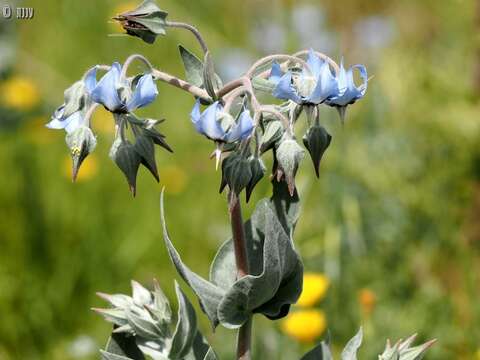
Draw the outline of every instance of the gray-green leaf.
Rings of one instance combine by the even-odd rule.
[[[186,80],[190,83],[198,87],[203,87],[203,69],[204,67],[203,62],[187,49],[180,45],[179,44],[179,49],[183,64],[184,64]]]

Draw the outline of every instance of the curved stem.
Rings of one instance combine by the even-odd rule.
[[[289,119],[279,111],[275,109],[272,107],[265,105],[264,105],[260,107],[260,112],[262,112],[269,113],[276,116],[283,124],[285,129],[290,136],[293,137],[293,133]]]
[[[130,56],[129,56],[125,62],[124,63],[120,77],[125,78],[126,77],[129,66],[134,62],[132,61],[138,60],[144,63],[148,68],[151,73],[154,69],[151,63],[142,55],[138,54],[134,54]]]
[[[338,64],[329,57],[326,55],[320,52],[316,51],[314,51],[317,56],[318,56],[329,63],[334,69],[337,74],[339,72],[339,68]],[[303,50],[292,55],[296,57],[297,57],[305,55],[309,53],[309,50]]]
[[[208,47],[200,32],[199,32],[197,28],[189,24],[181,22],[166,21],[166,26],[174,28],[180,28],[185,29],[189,31],[195,36],[201,47],[205,55],[208,51]]]
[[[93,103],[88,110],[85,115],[84,119],[84,123],[88,125],[86,126],[90,126],[91,119],[95,110],[96,110],[99,105],[98,103]]]
[[[225,100],[224,111],[228,113],[229,113],[235,99],[243,95],[248,92],[247,88],[243,86],[242,86],[238,88],[237,88],[229,93],[225,96]]]
[[[311,71],[309,65],[302,59],[298,57],[290,55],[281,54],[277,54],[275,55],[271,55],[258,60],[258,61],[253,64],[246,74],[247,77],[251,78],[255,72],[257,68],[271,61],[277,60],[286,61],[295,61],[300,63],[309,71]]]
[[[212,100],[206,91],[185,81],[178,78],[169,74],[162,72],[156,69],[153,69],[152,74],[155,80],[159,80],[169,84],[186,91],[199,98],[211,103]]]

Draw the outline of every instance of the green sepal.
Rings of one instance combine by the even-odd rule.
[[[222,178],[219,192],[222,193],[227,184],[231,190],[238,196],[242,190],[246,188],[250,183],[252,179],[252,175],[250,161],[242,154],[238,153],[234,153],[229,156],[223,160],[222,165]]]
[[[134,150],[137,152],[141,159],[141,164],[146,167],[159,183],[160,180],[157,167],[155,157],[155,151],[153,139],[144,133],[143,132],[137,136],[134,146]]]
[[[92,152],[93,152],[97,144],[97,141],[95,136],[90,128],[85,126],[82,126],[69,133],[66,136],[66,143],[69,148],[72,159],[72,177],[74,182],[77,177],[80,167],[87,156]]]
[[[156,3],[152,0],[145,0],[142,4],[135,9],[115,16],[113,19],[119,22],[128,34],[134,36],[138,37],[148,43],[153,43],[158,35],[165,35],[166,31],[166,20],[168,13],[160,9]]]
[[[266,168],[261,158],[252,156],[248,160],[249,162],[251,174],[250,180],[246,187],[246,202],[248,203],[250,199],[252,193],[255,187],[260,181],[264,176],[266,172]]]
[[[325,128],[319,125],[314,125],[308,129],[307,133],[304,135],[303,140],[304,145],[309,152],[310,156],[312,160],[317,178],[319,177],[319,169],[321,160],[325,152],[329,146],[332,138]]]
[[[299,166],[305,155],[304,150],[300,146],[294,139],[286,138],[279,144],[275,151],[275,156],[277,168],[275,169],[276,175],[278,181],[284,177],[288,185],[289,191],[291,196],[293,196],[295,189],[295,177]]]
[[[88,98],[88,94],[83,80],[76,82],[64,92],[64,97],[65,103],[63,111],[63,118],[67,118],[76,112],[82,110],[86,108],[89,101]]]
[[[271,149],[274,148],[275,144],[281,139],[285,131],[283,126],[280,121],[269,121],[266,125],[262,136],[260,142],[260,151],[262,154]]]
[[[109,156],[116,164],[124,174],[126,178],[133,196],[137,195],[136,194],[136,180],[139,167],[141,163],[141,157],[135,149],[134,145],[131,144],[128,140],[124,140],[119,137],[114,141],[111,147]]]

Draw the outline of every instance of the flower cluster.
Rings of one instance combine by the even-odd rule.
[[[275,86],[272,95],[279,99],[290,100],[300,105],[317,105],[325,103],[330,106],[338,108],[343,120],[347,105],[353,104],[364,96],[366,92],[368,80],[366,67],[362,65],[355,65],[346,70],[342,60],[337,73],[332,72],[329,62],[319,56],[312,50],[310,49],[306,63],[309,67],[304,67],[301,71],[294,69],[283,72],[280,65],[276,62],[273,63],[269,79]],[[363,83],[357,87],[354,80],[354,70],[358,70]]]
[[[97,65],[87,71],[83,79],[77,82],[65,91],[65,102],[55,112],[51,120],[46,126],[52,129],[64,129],[67,133],[66,141],[70,149],[73,162],[73,179],[75,180],[82,162],[94,149],[96,145],[96,138],[91,129],[90,120],[95,109],[100,105],[113,114],[115,121],[116,137],[110,152],[111,157],[126,176],[133,194],[136,189],[136,176],[140,164],[144,165],[158,181],[159,177],[155,161],[154,144],[159,145],[171,152],[170,148],[166,143],[163,135],[154,128],[158,121],[138,118],[133,112],[152,103],[159,94],[151,72],[130,78],[126,77],[127,63],[122,67],[119,62],[114,62],[103,77],[97,80],[97,73],[100,68],[105,68]],[[130,127],[136,140],[132,145],[124,133]]]

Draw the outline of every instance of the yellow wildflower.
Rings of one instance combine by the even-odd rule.
[[[359,290],[358,299],[362,310],[364,314],[368,315],[373,311],[377,301],[375,293],[371,290],[366,288]]]
[[[167,193],[172,194],[178,194],[182,192],[185,188],[188,182],[188,178],[185,172],[178,166],[173,165],[169,166],[160,169],[160,173],[161,181],[164,186]]]
[[[83,162],[80,168],[76,181],[79,182],[87,181],[93,178],[98,172],[98,159],[94,154],[90,154]],[[67,155],[64,161],[63,172],[65,176],[70,179],[72,176],[72,161],[71,156]]]
[[[25,77],[19,76],[14,76],[4,82],[1,86],[1,100],[4,105],[8,107],[20,110],[29,110],[38,105],[40,99],[40,95],[36,84],[31,80]]]
[[[320,273],[305,273],[303,281],[303,288],[302,293],[297,303],[298,306],[305,307],[309,307],[314,305],[324,298],[327,291],[329,287],[330,283],[329,279],[324,275]]]
[[[282,321],[281,328],[284,333],[291,337],[296,339],[301,342],[308,343],[313,341],[323,334],[327,326],[327,322],[326,317],[323,311],[316,309],[310,309],[308,310],[300,310],[292,312],[288,315],[286,319]]]
[[[475,354],[475,358],[476,360],[480,360],[480,349],[478,349]]]

